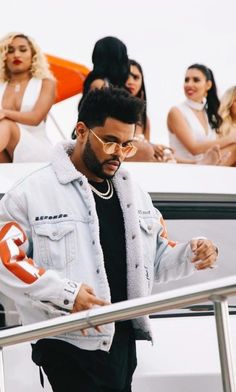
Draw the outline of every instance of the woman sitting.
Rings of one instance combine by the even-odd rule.
[[[236,134],[231,134],[219,137],[219,130],[222,123],[222,120],[218,112],[219,108],[219,101],[214,77],[212,71],[204,65],[200,64],[194,64],[187,68],[184,84],[184,92],[186,96],[186,100],[181,104],[171,109],[168,115],[167,121],[170,139],[170,145],[175,151],[179,161],[183,162],[189,159],[198,163],[203,159],[204,160],[203,154],[212,148],[219,148],[220,155],[222,160],[220,164],[231,166],[235,164],[236,160]]]
[[[29,37],[21,33],[11,33],[0,41],[0,163],[17,162],[37,162],[48,161],[50,158],[52,146],[46,134],[46,117],[55,100],[55,82],[53,76],[49,70],[47,61],[37,44]]]
[[[175,161],[173,155],[173,150],[166,146],[159,144],[152,144],[150,141],[150,121],[147,115],[147,100],[146,93],[143,70],[140,64],[131,58],[130,63],[130,67],[129,76],[126,82],[126,87],[130,92],[133,95],[145,101],[146,105],[144,111],[140,117],[140,122],[136,125],[135,138],[135,144],[138,150],[134,157],[126,160],[133,161],[145,161],[152,162]]]

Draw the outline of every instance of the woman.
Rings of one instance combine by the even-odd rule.
[[[125,87],[125,83],[128,77],[129,71],[129,61],[127,53],[127,48],[125,44],[119,39],[115,37],[111,36],[107,36],[97,41],[95,44],[92,55],[93,68],[86,78],[84,82],[83,91],[83,95],[78,105],[79,110],[84,99],[87,94],[91,89],[107,87],[111,85],[122,88]],[[72,139],[76,139],[76,132],[74,128],[71,135]]]
[[[90,89],[105,87],[109,86],[110,84],[117,87],[124,87],[129,73],[129,61],[127,53],[127,48],[125,44],[119,39],[115,37],[111,36],[107,36],[97,41],[95,44],[92,55],[93,69],[88,75],[84,83],[83,93],[83,97],[80,103],[81,105],[81,102]]]
[[[49,160],[52,146],[46,135],[45,124],[47,114],[54,102],[55,96],[55,82],[53,76],[49,70],[47,61],[37,44],[29,37],[21,33],[10,33],[0,41],[0,163],[15,162],[39,162]]]
[[[223,157],[223,164],[230,167],[236,163],[236,133],[219,138],[218,134],[222,121],[221,117],[218,113],[219,107],[219,101],[214,77],[212,71],[204,65],[200,64],[194,64],[187,68],[184,84],[184,91],[187,99],[182,104],[172,108],[168,115],[167,122],[169,131],[171,147],[176,151],[176,156],[183,161],[191,159],[197,163],[203,158],[203,154],[215,146],[219,146],[221,157]]]
[[[219,113],[222,119],[222,123],[220,128],[219,131],[219,137],[223,137],[230,134],[236,134],[236,86],[234,86],[226,90],[221,100],[220,108],[219,109]]]
[[[130,66],[129,75],[127,80],[125,84],[126,88],[130,91],[131,94],[143,100],[147,103],[146,92],[144,80],[144,77],[142,68],[140,64],[134,60],[131,59],[129,62]],[[140,122],[139,127],[136,127],[136,136],[142,135],[144,136],[146,140],[150,141],[150,122],[148,117],[147,116],[146,107],[145,105],[145,109],[140,120]]]
[[[133,161],[160,162],[175,162],[173,155],[173,151],[168,147],[158,144],[150,144],[150,122],[146,110],[147,102],[146,93],[143,70],[140,64],[132,58],[129,62],[130,66],[129,75],[125,85],[132,95],[144,100],[146,104],[145,109],[140,118],[140,123],[136,125],[135,139],[134,143],[138,149],[134,157],[126,160]]]

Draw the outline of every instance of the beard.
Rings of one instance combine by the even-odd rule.
[[[83,153],[82,158],[84,163],[89,171],[96,175],[98,177],[102,179],[109,179],[113,178],[113,177],[118,169],[119,169],[120,165],[118,166],[116,171],[111,175],[105,173],[103,168],[104,164],[109,163],[109,162],[114,160],[119,161],[119,158],[115,155],[111,158],[102,162],[99,161],[94,151],[91,146],[90,142],[88,137]]]

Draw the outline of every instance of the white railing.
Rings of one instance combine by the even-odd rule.
[[[90,310],[29,325],[17,327],[0,332],[0,392],[5,392],[3,357],[3,347],[5,346],[47,337],[66,332],[89,328],[115,321],[132,319],[144,315],[182,307],[208,301],[212,301],[214,305],[221,369],[223,392],[236,392],[235,375],[231,350],[231,343],[229,323],[229,316],[227,298],[229,296],[236,295],[236,276],[235,276],[214,281],[196,285],[150,296],[126,301]]]

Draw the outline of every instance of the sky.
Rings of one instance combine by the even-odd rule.
[[[235,21],[236,9],[236,0],[230,0],[82,0],[12,0],[8,2],[1,2],[1,12],[0,37],[12,31],[19,31],[31,36],[35,39],[44,52],[83,64],[91,68],[91,56],[94,45],[97,40],[108,35],[116,36],[126,44],[129,57],[139,61],[143,68],[147,93],[147,104],[148,112],[151,122],[151,138],[153,142],[168,143],[168,133],[166,127],[166,117],[170,108],[184,100],[183,89],[183,81],[186,68],[193,63],[198,62],[205,64],[213,70],[218,88],[219,96],[223,94],[225,90],[236,83],[236,25]],[[52,109],[52,113],[66,136],[69,136],[76,121],[77,113],[76,111],[79,95],[62,103],[56,104]],[[50,134],[52,125],[49,121],[48,131]]]

